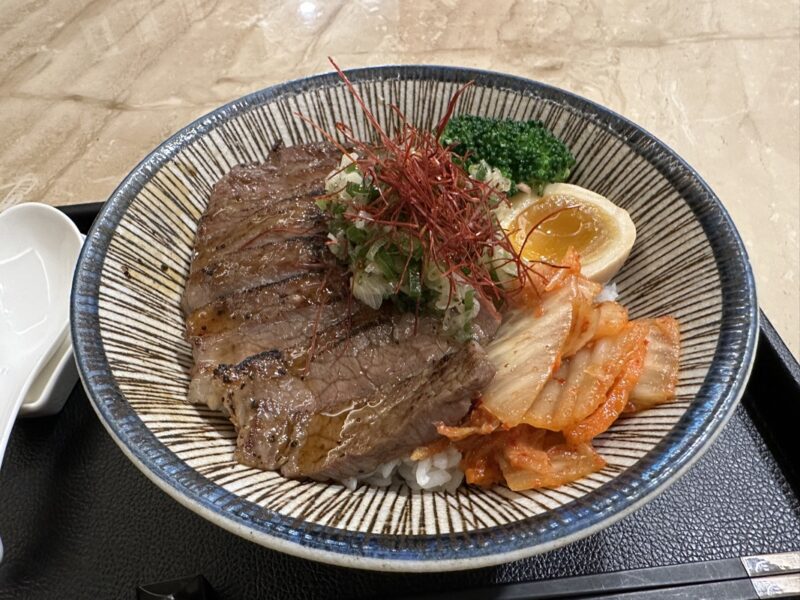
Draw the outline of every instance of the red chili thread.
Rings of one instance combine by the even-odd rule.
[[[367,121],[377,135],[378,143],[368,143],[356,138],[348,125],[336,122],[336,128],[346,142],[342,144],[307,117],[299,115],[354,161],[365,180],[378,189],[378,198],[365,205],[353,205],[355,214],[346,216],[353,221],[360,218],[391,228],[385,235],[400,247],[409,235],[420,243],[425,259],[422,264],[436,264],[449,279],[451,297],[457,280],[471,286],[479,294],[498,303],[530,282],[531,265],[523,260],[491,211],[500,202],[508,202],[505,194],[469,176],[450,148],[440,144],[440,137],[453,113],[460,97],[473,82],[465,83],[450,99],[444,115],[432,133],[412,127],[398,106],[390,105],[399,120],[397,132],[391,136],[382,128],[350,81],[333,59],[328,58],[340,77],[361,108]],[[492,270],[513,262],[518,274],[514,283],[501,285],[492,278]],[[406,262],[400,281],[404,280],[410,260]],[[493,261],[487,266],[486,256]]]
[[[518,252],[492,212],[499,202],[508,202],[507,196],[483,182],[471,178],[450,148],[441,145],[440,138],[454,111],[459,98],[474,82],[469,82],[456,91],[449,101],[444,115],[437,125],[434,133],[417,129],[410,124],[398,106],[390,104],[390,109],[398,118],[397,133],[391,136],[383,129],[349,79],[330,56],[330,62],[361,108],[368,122],[377,135],[379,143],[368,143],[358,139],[347,125],[338,121],[335,127],[345,140],[345,145],[303,114],[297,115],[317,130],[331,143],[354,161],[363,178],[378,189],[379,197],[366,205],[354,205],[354,214],[345,216],[353,222],[360,219],[391,227],[385,235],[400,248],[410,236],[419,241],[425,258],[422,264],[434,264],[442,269],[449,282],[449,303],[458,280],[472,287],[479,296],[499,304],[527,288],[539,296],[538,286],[532,285],[532,276],[544,277],[533,268],[533,262],[560,269],[569,267],[541,260],[526,261],[521,256],[532,233],[558,212],[548,215],[532,227]],[[500,285],[492,276],[492,271],[512,263],[516,266],[517,277]],[[406,277],[410,255],[400,276],[399,288]],[[486,263],[487,255],[491,260],[491,270]],[[421,309],[417,300],[415,314]]]

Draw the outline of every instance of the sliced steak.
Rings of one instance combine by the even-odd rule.
[[[473,342],[403,380],[381,386],[375,393],[320,412],[305,415],[292,414],[290,420],[293,424],[292,438],[281,473],[289,477],[306,476],[317,479],[342,479],[372,472],[381,464],[407,455],[416,448],[434,441],[438,436],[435,423],[456,424],[466,415],[473,401],[494,376],[495,369],[482,348]],[[253,427],[257,431],[267,424],[261,422],[276,418],[265,411],[257,412],[249,427],[242,429],[243,442],[240,446],[240,460],[247,460],[246,449],[270,442],[261,436],[250,437]]]
[[[332,360],[330,353],[335,350],[338,356],[345,353],[353,340],[359,340],[362,335],[374,335],[374,332],[364,333],[388,319],[387,311],[378,311],[357,303],[351,307],[339,302],[340,312],[326,311],[327,306],[305,307],[320,311],[304,322],[296,310],[286,312],[283,319],[279,318],[269,323],[258,324],[255,334],[246,325],[237,332],[248,331],[238,347],[219,349],[223,353],[230,348],[232,357],[241,355],[254,348],[256,356],[249,356],[237,364],[217,364],[212,361],[200,359],[196,361],[188,391],[188,401],[197,404],[206,404],[213,408],[228,411],[222,404],[222,398],[232,395],[226,384],[231,378],[240,383],[250,378],[252,368],[257,367],[257,362],[266,353],[272,356],[280,356],[285,369],[297,375],[305,375],[310,353],[314,353],[314,363],[322,364]],[[227,342],[235,344],[239,333],[233,332]],[[195,355],[205,350],[195,345]],[[255,335],[259,335],[260,343],[255,343]]]
[[[216,299],[240,290],[283,280],[309,270],[302,265],[318,263],[323,255],[325,235],[321,212],[313,202],[323,192],[325,176],[338,164],[340,154],[328,144],[309,144],[274,150],[263,165],[235,167],[214,186],[207,208],[200,220],[196,234],[194,255],[183,299],[183,308],[188,313]],[[257,282],[246,279],[255,272],[261,273],[265,261],[270,264]],[[283,254],[288,255],[275,265],[274,258]]]
[[[217,335],[198,338],[193,344],[193,352],[196,365],[217,364],[236,364],[248,357],[268,349],[280,349],[308,345],[314,335],[315,329],[324,331],[331,327],[345,325],[348,319],[348,301],[341,300],[330,304],[308,305],[283,312],[268,322],[247,322],[236,329],[229,330]]]
[[[299,198],[289,198],[272,203],[245,220],[224,229],[217,229],[207,235],[202,244],[196,246],[194,259],[191,266],[191,273],[201,270],[214,260],[223,256],[235,254],[243,250],[258,248],[273,243],[294,239],[324,236],[326,231],[324,216],[314,202],[315,195]]]
[[[377,322],[332,327],[318,342],[320,347],[309,365],[305,360],[307,347],[275,350],[251,357],[235,365],[221,364],[210,373],[210,381],[205,381],[203,393],[212,398],[223,398],[231,413],[238,414],[236,408],[266,401],[277,402],[290,407],[296,405],[292,397],[279,397],[280,389],[271,375],[272,367],[262,368],[261,362],[279,360],[285,373],[281,376],[298,378],[314,400],[314,406],[322,411],[328,406],[354,398],[371,394],[387,382],[398,381],[438,360],[455,349],[453,341],[441,335],[439,319],[421,317],[414,334],[414,315],[403,315],[387,318],[378,313]],[[241,427],[245,421],[237,420],[235,424]]]
[[[325,412],[332,406],[345,406],[354,399],[374,396],[383,387],[401,382],[433,365],[456,349],[453,342],[439,333],[439,319],[421,318],[414,333],[414,315],[403,315],[352,333],[337,345],[316,355],[307,370],[296,366],[279,353],[267,353],[232,366],[222,365],[216,369],[208,389],[208,396],[225,403],[240,434],[238,459],[247,464],[275,470],[288,461],[293,428],[309,415]],[[256,443],[262,437],[266,444]]]
[[[280,349],[309,344],[315,334],[352,318],[362,305],[353,306],[347,295],[348,275],[342,268],[336,268],[320,273],[307,273],[285,281],[236,293],[213,302],[193,312],[187,319],[187,337],[192,345],[196,368],[212,363],[237,363],[249,356],[265,350]]]
[[[245,464],[283,472],[290,477],[341,478],[363,473],[436,438],[435,422],[456,423],[466,414],[473,399],[495,373],[478,342],[461,345],[442,333],[440,317],[397,313],[390,304],[376,311],[352,299],[349,292],[350,275],[327,248],[326,226],[314,199],[323,192],[324,177],[337,166],[339,153],[322,145],[277,149],[264,165],[235,168],[215,186],[208,207],[198,227],[194,256],[182,302],[187,315],[187,337],[192,345],[195,363],[188,399],[227,411],[238,432],[237,459]],[[483,311],[474,331],[479,342],[491,337],[500,320],[494,311]]]
[[[347,275],[342,268],[333,272],[316,271],[304,273],[279,282],[249,289],[216,300],[190,313],[187,318],[187,337],[192,344],[198,342],[203,338],[227,333],[249,322],[266,323],[284,312],[306,306],[334,301],[345,297],[349,283]]]
[[[206,210],[199,223],[196,239],[196,247],[207,247],[209,238],[231,227],[237,227],[254,215],[259,214],[272,204],[287,199],[319,196],[323,192],[325,176],[338,164],[341,154],[328,144],[308,144],[306,145],[280,148],[272,152],[264,163],[258,165],[236,166],[214,185]]]
[[[303,238],[277,242],[264,247],[247,249],[232,255],[227,255],[217,258],[207,265],[189,276],[183,300],[184,310],[188,312],[222,297],[255,287],[280,282],[311,271],[322,271],[332,266],[336,262],[333,256],[327,249],[324,236],[309,239]]]
[[[385,383],[402,379],[436,361],[456,348],[454,341],[442,335],[440,319],[433,317],[421,317],[415,328],[414,315],[405,314],[394,317],[391,322],[385,322],[352,334],[337,346],[315,356],[305,380],[307,386],[320,399],[319,408],[369,394]]]

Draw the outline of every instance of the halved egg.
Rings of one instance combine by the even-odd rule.
[[[557,183],[545,186],[541,197],[531,193],[520,193],[511,198],[510,206],[502,208],[498,214],[501,226],[506,230],[513,245],[523,258],[531,261],[542,260],[557,262],[563,258],[571,246],[580,256],[583,274],[588,278],[601,283],[606,283],[618,272],[627,258],[635,241],[636,233],[635,227],[627,211],[617,206],[601,195],[576,185]]]

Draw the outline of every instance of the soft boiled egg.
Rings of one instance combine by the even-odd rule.
[[[582,273],[588,278],[600,283],[606,283],[618,272],[627,258],[635,241],[636,233],[635,227],[628,213],[601,195],[576,185],[558,183],[546,185],[541,196],[531,193],[519,193],[510,199],[510,206],[501,207],[497,216],[516,250],[527,260],[557,262],[563,258],[570,247],[580,254]]]

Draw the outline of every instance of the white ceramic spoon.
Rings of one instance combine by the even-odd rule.
[[[82,242],[81,235],[73,223],[58,210],[43,204],[30,203],[16,206],[0,214],[0,466],[12,428],[21,404],[37,375],[52,356],[67,334],[69,322],[69,298],[73,273]],[[2,560],[2,545],[0,541],[0,560]]]

